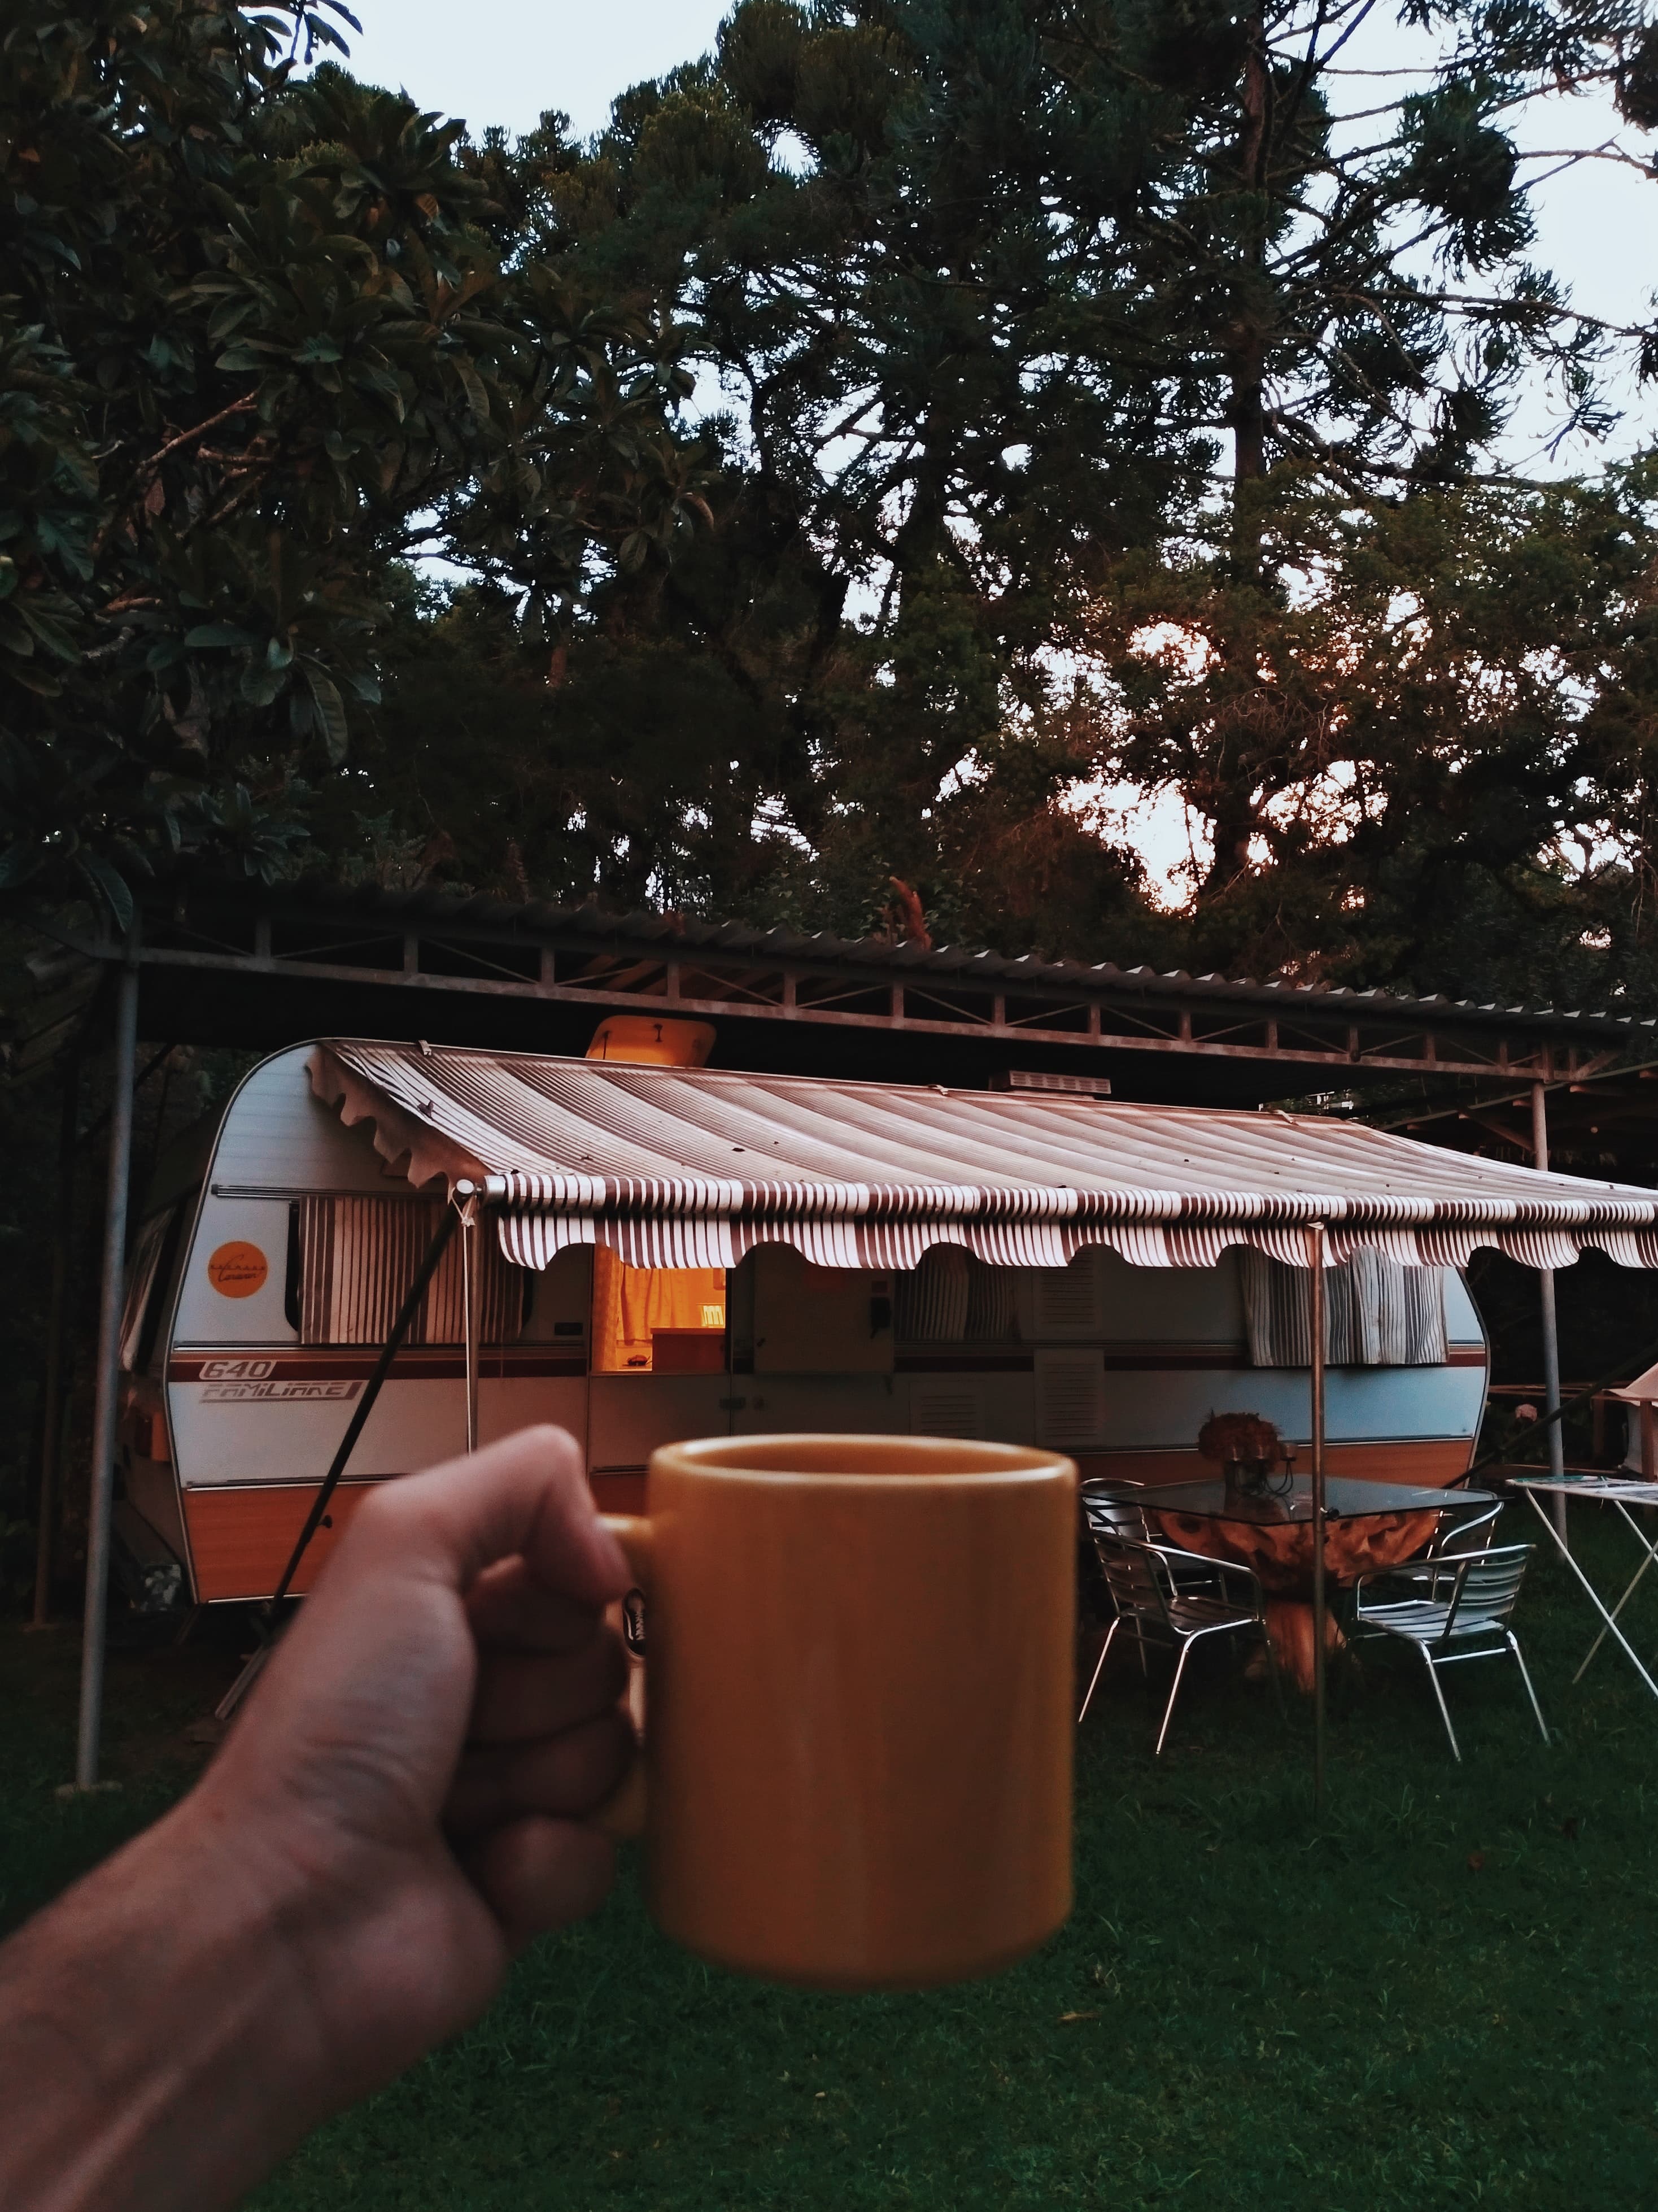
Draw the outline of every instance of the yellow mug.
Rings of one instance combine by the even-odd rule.
[[[644,1767],[647,1899],[662,1930],[710,1961],[777,1980],[841,1991],[916,1989],[993,1972],[1028,1954],[1060,1927],[1070,1910],[1076,1468],[1064,1456],[1017,1446],[904,1436],[802,1435],[717,1438],[666,1446],[652,1455],[644,1518],[610,1517],[644,1593],[647,1701]]]

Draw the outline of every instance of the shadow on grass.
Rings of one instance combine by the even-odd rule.
[[[1576,1591],[1540,1555],[1517,1620],[1557,1743],[1544,1750],[1511,1666],[1458,1668],[1447,1683],[1467,1761],[1455,1765],[1412,1656],[1383,1652],[1349,1683],[1333,1727],[1328,1812],[1313,1821],[1308,1714],[1278,1722],[1269,1693],[1219,1662],[1190,1684],[1166,1759],[1151,1759],[1154,1705],[1133,1665],[1113,1678],[1079,1742],[1076,1913],[1044,1952],[996,1981],[920,1996],[837,2000],[774,1989],[707,1968],[664,1942],[645,1917],[632,1865],[598,1917],[525,1956],[488,2019],[365,2106],[325,2128],[253,2201],[262,2212],[347,2208],[648,2208],[653,2212],[917,2206],[953,2212],[1072,2205],[1370,2212],[1487,2202],[1518,2212],[1643,2202],[1658,2153],[1651,1817],[1658,1799],[1658,1712],[1623,1662],[1603,1652],[1580,1689],[1570,1684],[1594,1624]],[[139,1802],[59,1808],[32,1784],[3,1832],[7,1899],[39,1894],[135,1822]],[[1582,1550],[1620,1585],[1628,1543],[1583,1515]],[[158,1725],[183,1686],[146,1692]],[[1639,1649],[1658,1625],[1658,1601],[1636,1618]]]

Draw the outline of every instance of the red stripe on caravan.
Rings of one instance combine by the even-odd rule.
[[[371,1347],[333,1352],[318,1349],[298,1353],[246,1349],[173,1355],[167,1368],[168,1382],[280,1379],[307,1381],[367,1379],[378,1364],[379,1352]],[[533,1355],[485,1352],[480,1358],[480,1373],[486,1381],[585,1376],[587,1368],[582,1357]],[[465,1362],[459,1353],[411,1351],[398,1354],[390,1380],[464,1379]]]

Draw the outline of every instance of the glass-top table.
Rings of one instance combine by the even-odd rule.
[[[1123,1489],[1122,1496],[1142,1510],[1237,1522],[1311,1522],[1312,1483],[1309,1475],[1291,1476],[1284,1492],[1248,1493],[1232,1490],[1221,1479]],[[1325,1480],[1327,1518],[1338,1520],[1482,1507],[1497,1503],[1493,1493],[1470,1490],[1447,1490],[1332,1476]]]
[[[1304,1690],[1313,1687],[1315,1628],[1311,1604],[1315,1531],[1310,1476],[1297,1474],[1281,1493],[1241,1493],[1220,1479],[1117,1489],[1116,1496],[1140,1511],[1152,1541],[1248,1567],[1264,1592],[1266,1627],[1280,1667]],[[1500,1502],[1489,1492],[1400,1485],[1339,1476],[1327,1478],[1323,1547],[1325,1575],[1338,1587],[1404,1561],[1426,1547],[1446,1514],[1478,1520]],[[1327,1616],[1327,1639],[1339,1641],[1333,1620]]]

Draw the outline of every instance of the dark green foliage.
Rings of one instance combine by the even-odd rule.
[[[124,920],[123,877],[189,839],[227,844],[245,866],[268,867],[286,841],[280,789],[288,774],[343,757],[347,696],[374,696],[367,642],[375,614],[368,570],[391,519],[434,489],[440,450],[467,443],[471,397],[446,355],[445,326],[461,319],[483,264],[443,132],[326,73],[301,91],[288,88],[282,15],[302,48],[330,41],[343,9],[291,8],[258,20],[194,0],[167,0],[144,15],[112,8],[77,18],[40,6],[12,17],[0,76],[0,140],[9,173],[5,245],[15,292],[0,331],[31,385],[0,461],[3,530],[13,580],[3,756],[7,885],[92,889]],[[239,786],[264,785],[272,814],[238,840]],[[432,185],[455,182],[446,209]]]
[[[1513,995],[1618,907],[1618,871],[1573,884],[1553,841],[1617,785],[1600,702],[1613,690],[1642,718],[1641,623],[1653,521],[1643,478],[1540,496],[1473,474],[1530,367],[1550,364],[1576,421],[1596,416],[1594,337],[1523,256],[1531,233],[1510,127],[1539,84],[1609,80],[1628,28],[1621,7],[1515,14],[1460,1],[1438,76],[1354,127],[1339,118],[1358,96],[1326,70],[1358,10],[1011,0],[823,7],[741,0],[708,58],[625,94],[592,148],[573,149],[557,119],[507,157],[497,187],[550,270],[590,297],[647,300],[667,346],[718,375],[733,408],[692,460],[711,527],[632,540],[624,557],[563,610],[542,738],[534,736],[541,617],[532,616],[510,715],[523,789],[536,745],[571,796],[565,836],[540,815],[513,848],[462,805],[443,822],[471,881],[513,881],[854,930],[881,923],[894,875],[918,886],[934,932],[1042,949],[1449,984],[1491,914]],[[1126,781],[1179,793],[1212,850],[1188,917],[1148,912],[1138,866],[1085,826],[1087,791]],[[535,608],[548,602],[544,547],[509,531],[491,539],[487,569]],[[1415,603],[1430,649],[1400,656]]]
[[[898,927],[892,879],[916,887],[933,933],[1029,949],[1532,995],[1649,985],[1647,805],[1655,519],[1645,465],[1545,493],[1491,477],[1489,453],[1528,373],[1551,370],[1567,422],[1598,425],[1602,338],[1526,258],[1530,230],[1517,118],[1542,91],[1614,84],[1635,116],[1648,40],[1623,0],[1523,8],[1453,0],[1438,65],[1402,93],[1341,77],[1363,2],[1179,0],[738,0],[709,55],[624,94],[590,146],[555,112],[523,141],[479,140],[326,64],[301,82],[253,17],[213,0],[61,20],[40,7],[7,33],[0,94],[15,302],[0,323],[0,793],[12,903],[91,896],[119,920],[134,872],[179,860],[275,873],[301,866],[859,930]],[[1138,860],[1097,834],[1090,795],[1128,785],[1178,796],[1204,850],[1184,915],[1153,909]],[[471,574],[451,605],[409,570],[434,552]],[[288,10],[301,46],[328,25]]]
[[[311,792],[344,763],[353,722],[379,696],[376,635],[387,616],[387,563],[454,530],[536,532],[544,592],[571,590],[595,538],[628,557],[628,532],[674,529],[677,483],[635,507],[616,485],[662,477],[645,455],[662,416],[657,389],[636,390],[604,348],[632,328],[624,312],[596,321],[536,271],[503,281],[485,163],[456,157],[459,129],[327,66],[295,81],[293,58],[336,40],[337,0],[318,13],[293,0],[262,16],[210,0],[160,0],[142,15],[113,7],[69,17],[41,3],[12,14],[0,56],[0,151],[8,180],[0,235],[14,295],[0,307],[0,803],[5,815],[0,886],[39,901],[91,892],[120,923],[131,905],[125,880],[182,851],[270,873],[309,832]]]
[[[1645,793],[1655,706],[1652,582],[1658,538],[1652,464],[1643,460],[1589,485],[1569,483],[1539,491],[1469,484],[1356,505],[1284,482],[1266,505],[1272,550],[1295,588],[1239,584],[1224,545],[1174,573],[1154,562],[1125,564],[1091,611],[1097,653],[1117,674],[1120,760],[1136,780],[1203,797],[1226,779],[1252,793],[1248,839],[1187,923],[1194,960],[1376,984],[1400,980],[1476,999],[1527,996],[1574,1005],[1618,983],[1643,997],[1654,988],[1644,915],[1649,855]],[[1558,842],[1578,822],[1598,825],[1588,848]]]

